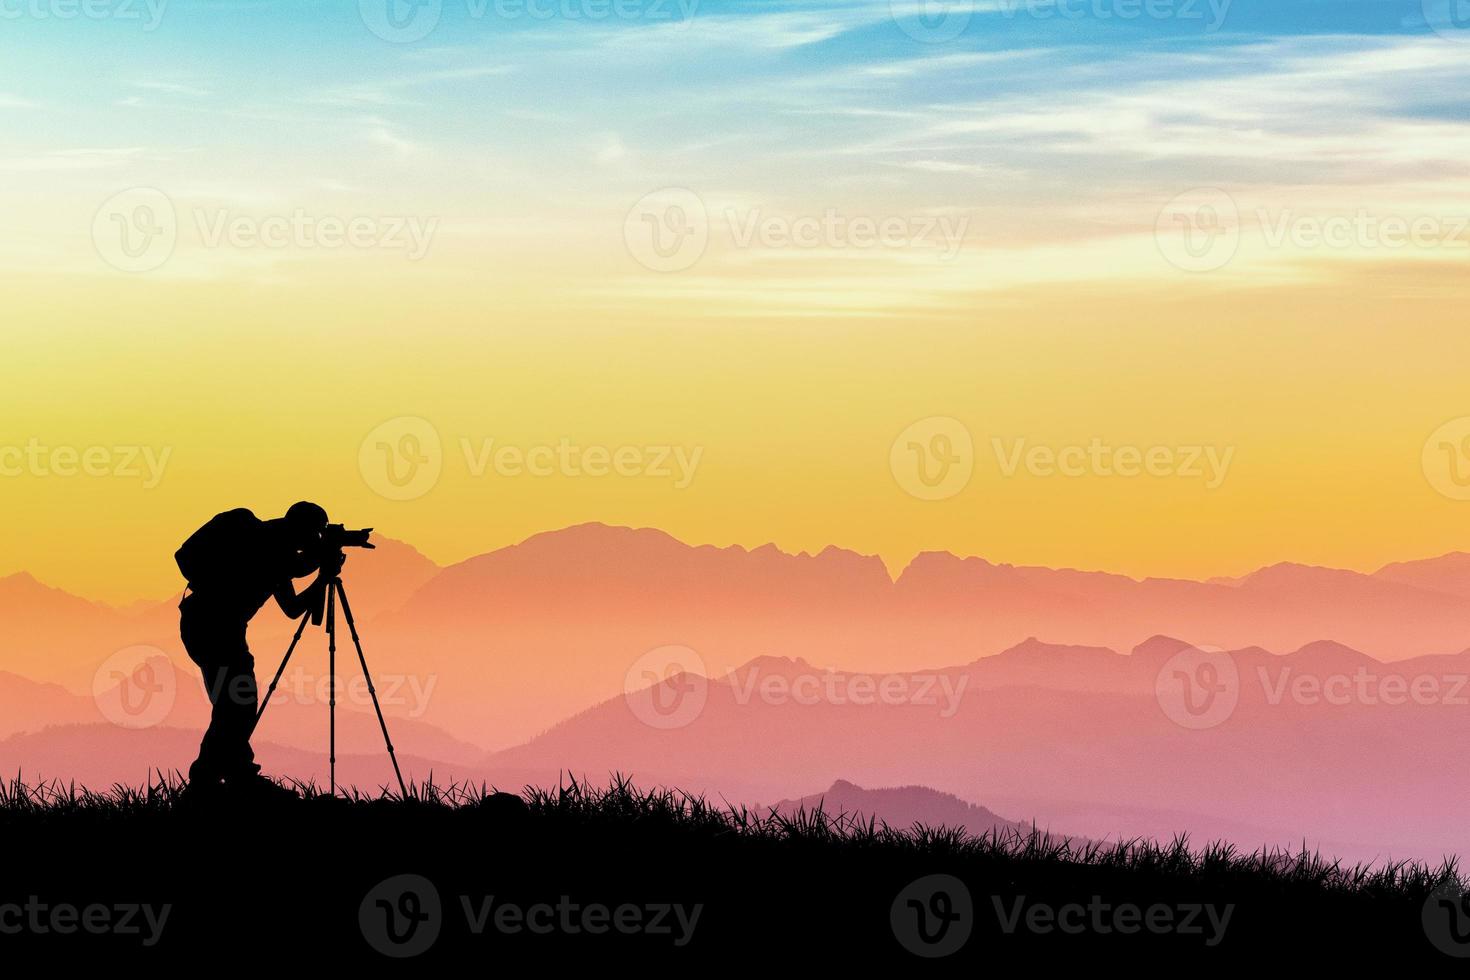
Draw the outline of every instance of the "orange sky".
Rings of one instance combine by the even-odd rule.
[[[243,504],[270,515],[301,496],[324,501],[338,518],[413,542],[438,561],[452,561],[552,528],[588,520],[661,527],[690,542],[816,550],[830,543],[883,555],[895,570],[919,550],[944,549],[1001,560],[1195,577],[1235,573],[1282,559],[1364,568],[1467,546],[1466,504],[1437,491],[1429,476],[1453,488],[1423,449],[1440,423],[1470,413],[1461,369],[1470,359],[1455,294],[1429,276],[1390,272],[1365,284],[1232,290],[1193,284],[1148,291],[1094,286],[988,294],[956,316],[835,322],[817,318],[740,320],[652,303],[649,316],[615,309],[586,325],[552,303],[506,305],[466,293],[463,305],[417,301],[403,283],[268,288],[227,284],[65,283],[5,287],[4,304],[19,312],[0,377],[6,408],[0,447],[42,446],[49,454],[0,479],[7,520],[0,532],[4,571],[28,569],[46,581],[110,601],[163,594],[178,586],[171,549],[211,512]],[[956,420],[971,437],[968,481],[930,501],[894,440],[933,416]],[[409,473],[400,438],[420,432],[418,418],[433,426],[418,484],[393,487],[379,443],[389,443],[400,480]],[[1158,471],[1119,476],[1087,447],[1157,453]],[[89,447],[107,448],[87,475],[80,462]]]
[[[1288,560],[1363,568],[1470,546],[1470,350],[1465,324],[1469,124],[1444,95],[1470,85],[1470,66],[1453,25],[1424,23],[1418,0],[1368,5],[1349,18],[1334,4],[1235,6],[1226,24],[1044,21],[979,5],[962,31],[935,35],[886,0],[840,0],[821,9],[783,1],[759,5],[703,4],[692,23],[516,23],[446,15],[421,37],[391,36],[354,16],[228,5],[170,7],[161,23],[30,24],[0,69],[0,210],[7,224],[0,245],[0,573],[27,569],[45,581],[114,602],[176,590],[172,549],[214,511],[245,504],[266,515],[313,497],[350,525],[372,525],[447,562],[583,520],[658,527],[690,542],[878,552],[895,571],[920,550],[943,549],[1005,561],[1206,578]]]

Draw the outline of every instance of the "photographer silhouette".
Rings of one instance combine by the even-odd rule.
[[[174,556],[190,587],[180,604],[180,635],[188,655],[201,670],[212,706],[211,720],[189,774],[191,792],[225,789],[280,795],[296,795],[261,775],[249,742],[257,715],[258,695],[253,660],[246,639],[248,622],[272,596],[286,616],[296,619],[310,612],[319,617],[329,584],[340,574],[343,558],[340,548],[323,549],[320,544],[329,524],[326,510],[311,502],[293,504],[282,519],[261,520],[244,507],[218,514],[192,535]],[[292,580],[319,571],[313,584],[298,594]]]

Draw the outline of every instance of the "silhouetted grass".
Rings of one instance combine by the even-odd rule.
[[[643,788],[615,773],[606,787],[571,778],[554,789],[526,787],[521,794],[530,818],[570,834],[595,826],[602,830],[624,828],[714,839],[732,836],[753,842],[817,846],[855,857],[870,851],[928,855],[964,861],[1081,866],[1190,879],[1230,879],[1245,875],[1258,882],[1315,890],[1321,893],[1422,899],[1445,883],[1463,884],[1453,858],[1436,867],[1410,861],[1350,865],[1309,851],[1248,850],[1220,841],[1196,847],[1183,835],[1164,843],[1142,838],[1111,843],[1053,835],[1034,827],[1024,833],[1003,828],[977,835],[958,828],[915,825],[904,829],[815,807],[790,813],[766,813],[670,788]],[[28,822],[70,819],[114,821],[144,819],[179,809],[185,783],[174,773],[140,788],[119,784],[101,792],[58,781],[29,785],[18,778],[0,782],[0,832],[22,832]],[[370,793],[355,787],[341,791],[334,801],[314,782],[288,781],[306,804],[339,804],[347,814],[359,808],[393,806],[409,808],[431,820],[433,814],[467,816],[490,805],[497,790],[485,784],[410,782],[407,797],[386,787]]]
[[[59,781],[28,786],[18,778],[0,784],[0,833],[6,841],[30,842],[9,883],[45,880],[48,865],[68,887],[114,892],[121,883],[144,883],[164,894],[208,894],[215,907],[268,903],[296,878],[310,878],[313,898],[301,912],[334,909],[330,932],[354,954],[369,953],[351,925],[357,901],[377,880],[406,871],[426,875],[445,894],[516,896],[526,902],[563,894],[611,905],[650,897],[708,906],[698,934],[704,954],[757,936],[788,941],[820,936],[826,958],[909,959],[888,921],[897,894],[913,880],[935,873],[963,880],[977,905],[978,938],[960,952],[1062,959],[1144,955],[1231,960],[1308,951],[1316,961],[1334,953],[1359,961],[1386,942],[1398,957],[1438,957],[1419,919],[1430,895],[1463,885],[1453,860],[1436,867],[1408,861],[1349,866],[1311,852],[1244,851],[1225,843],[1073,840],[1039,831],[972,834],[945,826],[896,828],[819,808],[786,814],[764,812],[666,788],[642,788],[617,775],[605,787],[570,779],[553,788],[528,787],[514,798],[485,785],[420,783],[404,796],[387,788],[330,795],[311,783],[295,784],[302,800],[257,808],[192,806],[177,775],[97,792]],[[1177,935],[1050,935],[996,927],[987,909],[1020,900],[1057,907],[1090,900],[1139,905],[1216,903],[1236,910],[1221,943],[1208,945]],[[226,857],[246,858],[237,843],[245,833],[268,838],[261,854],[286,855],[286,869],[270,888],[241,873],[207,871],[226,839]],[[155,859],[121,874],[89,845],[100,840],[126,840]],[[589,937],[562,938],[564,945],[585,952]],[[335,875],[317,879],[319,861],[333,863]],[[471,941],[468,932],[439,944],[445,949]],[[180,924],[172,936],[185,948],[191,940]]]

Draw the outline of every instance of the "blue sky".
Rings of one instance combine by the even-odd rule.
[[[1449,0],[918,0],[434,0],[327,3],[94,0],[96,16],[61,20],[62,0],[7,0],[0,82],[0,172],[29,175],[0,198],[13,202],[32,248],[49,244],[43,221],[74,212],[119,187],[156,186],[186,200],[274,208],[327,198],[335,209],[409,209],[442,217],[448,247],[499,235],[534,254],[538,234],[597,263],[627,207],[657,187],[692,187],[714,212],[734,206],[790,211],[832,206],[879,213],[971,215],[977,244],[1052,244],[1149,227],[1163,202],[1196,186],[1293,204],[1336,195],[1332,206],[1440,198],[1457,190],[1470,139],[1462,97],[1470,72],[1470,28],[1435,31],[1424,11],[1443,26]],[[410,28],[396,42],[381,37],[389,8]]]

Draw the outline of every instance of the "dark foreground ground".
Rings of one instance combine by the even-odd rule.
[[[496,969],[504,963],[658,965],[785,972],[795,968],[983,968],[1052,965],[1162,965],[1188,973],[1222,965],[1279,968],[1284,962],[1386,964],[1461,972],[1470,957],[1470,918],[1452,870],[1404,865],[1369,871],[1342,868],[1311,857],[1270,857],[1181,844],[1069,845],[1042,837],[997,840],[922,828],[900,833],[812,813],[793,820],[764,819],[666,791],[646,792],[615,782],[608,790],[575,785],[514,798],[477,789],[415,790],[411,798],[334,799],[309,791],[298,802],[192,805],[174,784],[100,794],[6,786],[0,796],[4,859],[0,882],[0,954],[71,964],[90,956],[113,964],[194,961],[261,971],[308,962],[352,966],[405,958],[410,965]]]

